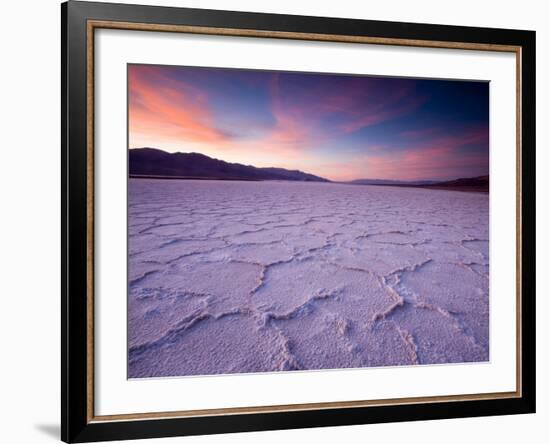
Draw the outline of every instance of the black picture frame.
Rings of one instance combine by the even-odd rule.
[[[535,412],[535,102],[535,32],[514,30],[283,15],[70,1],[61,5],[62,139],[61,179],[62,191],[62,286],[61,439],[66,442],[83,442],[299,428],[528,413]],[[284,411],[240,413],[225,415],[99,421],[90,416],[89,375],[93,373],[88,356],[93,326],[87,296],[89,289],[89,186],[88,176],[90,165],[86,147],[90,144],[87,79],[90,75],[87,50],[88,24],[91,20],[117,22],[251,30],[274,32],[439,42],[492,45],[509,45],[520,48],[521,104],[520,212],[521,220],[521,256],[518,264],[521,268],[519,322],[520,371],[521,394],[510,398],[442,401]]]

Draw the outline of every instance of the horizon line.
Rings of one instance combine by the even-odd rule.
[[[159,151],[169,155],[178,154],[197,154],[213,160],[224,162],[230,164],[247,166],[259,169],[271,169],[269,168],[281,169],[289,171],[295,171],[315,176],[327,181],[335,183],[348,183],[361,180],[363,180],[397,182],[407,183],[426,182],[443,182],[462,179],[472,179],[491,176],[488,171],[487,174],[472,176],[452,176],[445,179],[424,178],[412,180],[394,179],[381,178],[361,177],[348,180],[335,180],[329,179],[320,175],[301,170],[296,168],[294,169],[273,166],[261,167],[249,163],[235,162],[228,161],[217,157],[213,157],[196,151],[178,151],[170,152],[159,148],[147,146],[143,146],[141,147],[128,147],[128,150],[140,150],[147,149]]]

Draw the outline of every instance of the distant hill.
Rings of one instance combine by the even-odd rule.
[[[417,187],[433,189],[441,189],[461,191],[466,191],[489,192],[489,176],[477,176],[479,177],[463,178],[447,181],[401,181],[391,180],[369,179],[361,179],[352,181],[348,183],[362,185],[398,186],[407,187]]]
[[[404,185],[408,186],[419,185],[427,185],[436,183],[438,181],[403,181],[397,180],[375,179],[357,179],[349,182],[349,183],[363,185]]]
[[[462,186],[489,187],[489,176],[477,176],[479,177],[467,178],[461,178],[454,180],[442,182],[439,182],[433,185],[440,186],[458,187]]]
[[[236,163],[230,163],[220,160],[211,158],[205,155],[197,153],[170,153],[154,148],[137,148],[129,150],[129,171],[130,177],[199,179],[239,180],[277,180],[300,181],[330,182],[327,179],[297,170],[290,170],[272,167],[262,168]]]

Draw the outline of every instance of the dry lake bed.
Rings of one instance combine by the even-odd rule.
[[[128,374],[130,378],[219,374],[488,361],[489,357],[489,194],[415,188],[308,182],[257,182],[129,179],[129,215]]]

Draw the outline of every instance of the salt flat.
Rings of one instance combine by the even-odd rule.
[[[488,361],[489,357],[489,247],[489,203],[487,194],[398,187],[349,185],[326,183],[157,180],[131,179],[129,183],[129,282],[128,309],[129,373],[130,378],[359,367]]]

